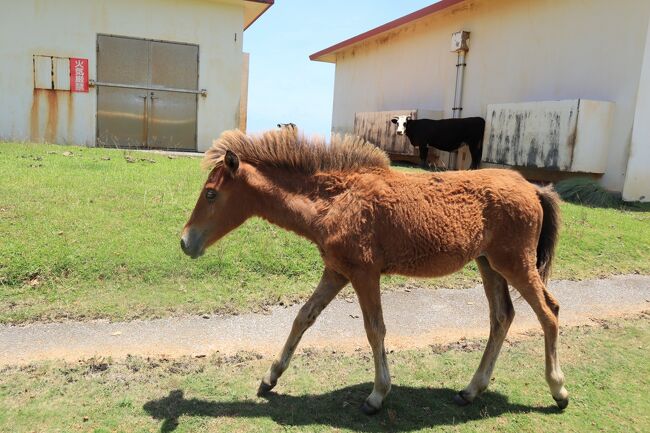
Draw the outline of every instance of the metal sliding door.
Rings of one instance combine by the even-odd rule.
[[[108,147],[143,147],[146,142],[146,132],[145,128],[147,103],[143,89],[123,87],[97,87],[98,104],[97,113],[97,145]],[[98,51],[97,82],[116,83],[133,86],[148,86],[148,42],[143,40],[123,38],[105,37],[98,37]]]
[[[99,146],[134,148],[144,148],[196,150],[198,75],[198,46],[120,37],[99,35],[97,46],[97,142]]]
[[[151,107],[149,127],[149,145],[153,147],[166,148],[176,148],[196,150],[197,110],[197,94],[177,92],[165,90],[150,91],[150,101]],[[151,86],[166,89],[197,89],[198,83],[198,46],[158,42],[150,42],[150,56]]]

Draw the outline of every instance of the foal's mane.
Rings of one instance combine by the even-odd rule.
[[[271,130],[255,136],[249,136],[238,130],[225,131],[205,153],[202,163],[203,168],[209,169],[222,164],[224,156],[227,150],[234,152],[241,160],[256,166],[261,166],[281,168],[306,174],[331,171],[353,171],[365,168],[372,168],[389,169],[389,160],[385,152],[359,137],[348,135],[342,136],[333,134],[329,146],[323,137],[315,137],[307,138],[290,127],[276,130]]]

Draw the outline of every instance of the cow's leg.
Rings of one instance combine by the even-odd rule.
[[[264,376],[258,390],[258,395],[261,396],[269,392],[276,384],[278,379],[286,369],[303,334],[315,321],[321,312],[348,282],[347,278],[333,271],[326,268],[323,273],[321,280],[315,291],[300,310],[295,319],[290,333],[279,357],[274,361],[269,369]]]
[[[482,278],[490,312],[490,334],[481,362],[470,383],[467,387],[454,397],[454,401],[461,406],[473,401],[476,396],[488,387],[496,361],[506,335],[514,317],[514,311],[506,281],[502,276],[492,269],[485,257],[480,257],[476,259]]]
[[[420,162],[420,166],[425,169],[429,168],[428,161],[428,145],[426,144],[420,144],[419,147]]]
[[[481,140],[472,143],[468,146],[470,151],[471,158],[471,162],[470,169],[478,169],[480,165],[482,157],[482,144]]]
[[[391,389],[391,381],[384,346],[385,329],[380,296],[380,275],[364,275],[351,281],[357,294],[363,314],[365,330],[373,352],[375,371],[375,377],[373,390],[362,406],[362,411],[368,415],[376,414],[381,407],[384,399]]]

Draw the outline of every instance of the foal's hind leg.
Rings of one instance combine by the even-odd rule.
[[[276,384],[278,379],[286,369],[301,338],[305,331],[311,326],[322,311],[332,300],[348,282],[346,278],[339,274],[326,268],[319,284],[314,292],[305,304],[300,310],[294,321],[290,334],[279,357],[274,361],[262,380],[258,390],[258,396],[266,395]]]
[[[384,340],[386,331],[383,316],[380,295],[380,277],[378,273],[377,275],[365,275],[360,278],[353,279],[352,283],[359,300],[363,315],[365,328],[369,342],[372,348],[375,367],[375,378],[373,390],[362,406],[362,410],[366,415],[371,415],[379,411],[382,405],[384,399],[389,392],[391,387],[391,382],[384,345]]]
[[[514,317],[514,312],[506,280],[499,274],[491,268],[485,257],[478,257],[476,261],[480,270],[490,310],[490,335],[482,358],[478,368],[468,386],[454,397],[454,402],[460,405],[465,405],[473,401],[476,396],[488,387],[496,361],[506,335]]]
[[[553,397],[560,409],[566,408],[568,404],[568,392],[564,386],[565,378],[560,366],[557,350],[559,327],[558,315],[559,311],[559,305],[557,301],[547,290],[537,270],[534,265],[525,263],[520,269],[515,270],[511,267],[505,269],[497,268],[520,293],[524,299],[528,302],[537,316],[544,332],[545,342],[546,379]]]

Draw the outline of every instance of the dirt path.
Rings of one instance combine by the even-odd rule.
[[[216,352],[226,355],[242,351],[252,351],[268,356],[274,356],[283,345],[299,306],[273,308],[269,314],[248,314],[236,316],[188,317],[117,323],[101,321],[10,326],[0,325],[0,364],[21,364],[36,360],[53,359],[77,360],[97,356],[123,357],[128,355],[176,357],[186,355],[200,356]],[[488,335],[488,306],[481,286],[466,290],[434,290],[416,289],[385,293],[383,297],[388,349],[420,348],[435,343],[441,344],[455,342],[463,338],[482,338]],[[631,275],[608,279],[577,282],[557,281],[551,283],[550,289],[561,303],[561,326],[575,326],[597,320],[650,310],[650,276]],[[322,314],[316,323],[306,334],[300,347],[350,351],[367,346],[360,310],[355,300],[336,299]],[[509,337],[513,339],[531,331],[540,331],[539,324],[527,303],[513,294],[516,317]]]

